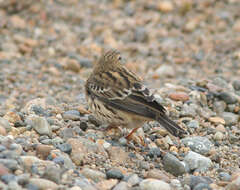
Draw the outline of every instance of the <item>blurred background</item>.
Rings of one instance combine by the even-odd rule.
[[[0,88],[2,95],[2,100],[6,96],[25,101],[37,96],[53,95],[58,98],[67,93],[66,100],[70,91],[75,98],[82,90],[84,81],[89,74],[93,65],[104,49],[113,48],[119,49],[126,60],[127,67],[136,72],[153,88],[158,88],[167,82],[184,85],[198,82],[202,84],[205,80],[220,77],[227,81],[234,80],[240,76],[240,2],[236,0],[225,0],[221,1],[207,0],[163,0],[141,0],[137,1],[115,0],[55,0],[41,1],[27,0],[0,0],[0,7]]]

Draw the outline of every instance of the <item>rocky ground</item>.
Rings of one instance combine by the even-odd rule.
[[[28,0],[0,0],[0,176],[0,189],[19,190],[23,189],[36,190],[54,189],[89,190],[190,190],[217,189],[240,190],[240,60],[240,2],[236,0],[213,1],[205,0],[198,1],[190,0],[155,1],[93,0],[56,0],[40,1]],[[133,137],[131,142],[127,143],[124,135],[117,130],[104,130],[104,126],[88,113],[84,93],[84,83],[96,60],[106,48],[115,48],[122,52],[128,68],[140,75],[155,94],[157,100],[165,106],[171,118],[188,131],[189,135],[182,139],[171,136],[155,122],[146,123]],[[145,146],[140,145],[141,139],[145,140]]]

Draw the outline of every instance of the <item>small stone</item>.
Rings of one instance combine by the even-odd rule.
[[[224,112],[227,106],[225,102],[223,101],[215,101],[213,104],[213,110],[218,113],[220,114],[220,113]]]
[[[52,146],[39,144],[36,146],[36,151],[37,155],[41,157],[42,159],[46,159],[50,153],[53,148]]]
[[[229,173],[224,172],[220,172],[219,175],[220,180],[225,181],[230,181],[231,179],[231,175],[227,174]]]
[[[229,112],[223,112],[221,115],[225,121],[226,125],[233,125],[237,124],[239,119],[239,115]]]
[[[193,189],[194,190],[212,190],[212,188],[208,185],[210,184],[200,183],[196,185]]]
[[[238,19],[234,22],[233,26],[233,30],[236,32],[240,32],[240,19]]]
[[[220,141],[223,140],[224,136],[222,132],[218,131],[217,131],[214,136],[214,138],[216,141]]]
[[[12,127],[8,121],[9,120],[7,120],[4,118],[0,117],[0,126],[4,128],[6,131],[6,132],[10,132],[11,128]]]
[[[161,152],[159,148],[150,148],[148,154],[147,152],[147,156],[149,156],[151,158],[156,158],[161,156]]]
[[[107,149],[107,150],[109,154],[109,156],[112,161],[116,161],[118,163],[126,163],[126,162],[128,158],[128,153],[126,152],[120,147],[118,147],[112,146]]]
[[[167,13],[173,11],[174,8],[172,2],[170,1],[160,1],[157,6],[158,10],[164,13]]]
[[[184,161],[186,163],[187,163],[190,169],[195,171],[198,172],[203,172],[208,170],[208,168],[212,166],[212,161],[207,157],[201,155],[195,152],[189,151],[187,155],[185,156]]]
[[[187,116],[191,117],[195,117],[197,115],[197,111],[198,107],[197,105],[192,103],[192,104],[189,105],[189,104],[184,103],[180,114],[182,115],[180,116],[189,117]]]
[[[122,172],[118,169],[111,169],[106,172],[107,179],[119,179],[119,180],[123,179],[124,176],[123,176]]]
[[[98,188],[102,190],[111,190],[118,182],[118,180],[114,179],[110,179],[106,180],[103,180],[98,183],[97,184]]]
[[[169,153],[167,153],[163,158],[163,160],[164,170],[176,176],[182,175],[187,172],[186,171],[185,165],[184,163],[179,161],[175,156]]]
[[[67,143],[62,143],[64,144],[60,144],[56,147],[58,148],[63,152],[68,153],[66,154],[71,154],[72,149],[71,145]]]
[[[3,182],[7,184],[12,181],[16,181],[16,176],[12,174],[6,174],[4,175],[3,175],[0,177]]]
[[[71,110],[64,112],[62,115],[62,116],[64,120],[71,120],[76,121],[80,120],[80,114],[78,110]]]
[[[239,190],[240,188],[240,176],[238,177],[226,186],[226,190]]]
[[[210,149],[214,146],[213,145],[209,139],[205,137],[197,136],[193,137],[187,137],[181,140],[184,145],[190,147],[191,150],[204,155],[209,153]]]
[[[139,185],[140,179],[137,174],[132,174],[134,175],[129,176],[127,182],[130,186],[136,186],[138,183]]]
[[[218,96],[220,99],[224,101],[228,104],[233,104],[237,102],[237,98],[232,95],[231,93],[227,92],[220,92]]]
[[[28,117],[28,120],[32,121],[32,125],[33,127],[36,131],[38,133],[41,135],[46,135],[51,136],[52,134],[52,130],[46,119],[46,118],[33,115],[32,115]]]
[[[58,184],[59,182],[60,184],[62,170],[61,169],[61,168],[56,165],[47,165],[43,176],[44,176],[44,178],[52,181]]]
[[[196,28],[198,24],[198,21],[195,19],[191,19],[187,22],[186,23],[184,27],[184,31],[187,32],[193,32]]]
[[[170,98],[175,101],[183,101],[184,102],[189,100],[189,97],[187,93],[181,92],[174,92],[169,94],[169,98]]]
[[[163,181],[154,179],[143,179],[145,180],[141,181],[139,185],[140,189],[141,190],[160,190],[158,189],[165,190],[171,190],[171,188],[169,184]]]
[[[81,67],[77,60],[73,59],[70,59],[68,58],[64,60],[64,67],[66,70],[70,70],[77,73],[77,71],[78,73]]]
[[[17,28],[22,29],[26,28],[26,23],[24,19],[17,15],[14,15],[10,17],[10,22],[13,26],[13,27],[17,29]]]
[[[116,185],[113,189],[114,190],[129,190],[129,186],[126,182],[122,181]]]
[[[58,189],[58,185],[55,183],[51,181],[46,179],[36,178],[30,178],[29,181],[29,183],[31,183],[36,186],[41,190],[48,189],[56,190]]]
[[[7,168],[2,164],[0,164],[0,176],[1,176],[5,175],[9,173],[9,169]]]
[[[175,71],[172,66],[165,64],[161,65],[155,72],[155,76],[156,75],[160,78],[170,77],[174,77],[175,73]]]
[[[4,127],[0,126],[0,135],[5,136],[7,135],[6,129]]]
[[[193,120],[189,121],[186,125],[187,125],[187,127],[195,129],[199,128],[199,122],[195,120]]]
[[[225,120],[223,118],[219,117],[211,117],[210,116],[209,121],[215,124],[221,124],[225,125]]]
[[[145,27],[137,27],[135,30],[134,40],[138,42],[146,42],[148,38],[148,35],[146,31]]]
[[[152,178],[162,180],[168,183],[169,181],[170,183],[170,179],[163,171],[156,169],[151,169],[153,170],[148,171],[146,175],[146,178]]]
[[[106,175],[103,173],[99,171],[87,168],[83,168],[80,173],[85,176],[85,177],[90,179],[97,183],[105,179],[106,179]]]
[[[8,159],[0,158],[0,164],[4,165],[4,166],[10,170],[14,171],[18,168],[18,164],[16,160],[12,159]]]
[[[87,131],[85,130],[89,127],[88,126],[87,122],[82,121],[80,124],[80,128],[84,131]]]
[[[236,91],[240,91],[240,80],[236,80],[233,82],[233,86]]]
[[[21,121],[21,116],[20,118],[19,114],[15,113],[17,112],[10,111],[8,112],[4,115],[4,117],[5,119],[9,121],[9,122],[14,124],[15,123],[19,121]]]

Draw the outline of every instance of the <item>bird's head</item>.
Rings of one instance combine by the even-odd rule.
[[[106,70],[110,69],[110,70],[118,67],[122,65],[122,58],[120,52],[116,50],[109,50],[104,53],[103,54],[100,58],[97,64],[97,67],[101,67],[99,68]]]

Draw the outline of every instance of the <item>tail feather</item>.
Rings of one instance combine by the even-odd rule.
[[[183,137],[184,134],[187,134],[187,132],[178,125],[175,122],[168,118],[168,116],[164,114],[164,116],[162,113],[161,115],[157,117],[157,121],[168,131],[173,135],[177,137]]]

